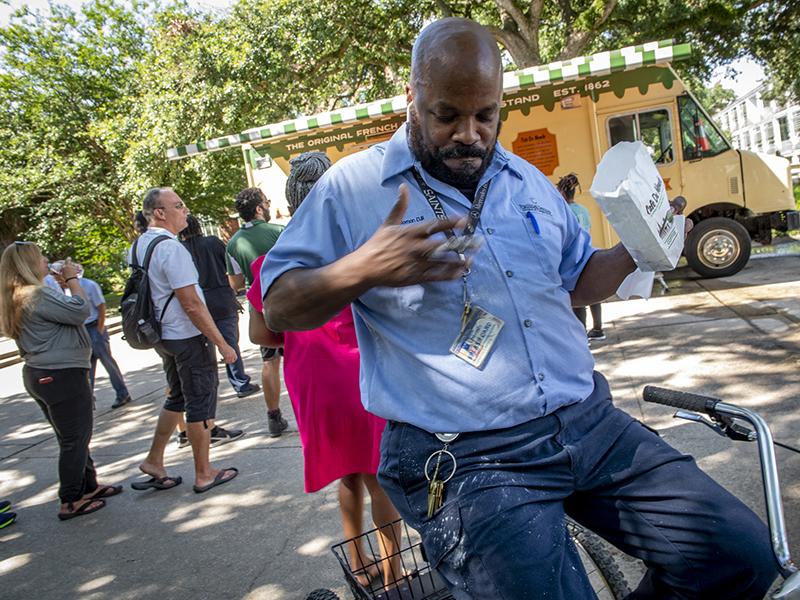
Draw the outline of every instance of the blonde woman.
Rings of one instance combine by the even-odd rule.
[[[77,277],[77,268],[69,259],[65,262],[61,277],[73,296],[68,296],[43,285],[42,281],[47,273],[47,260],[34,243],[17,241],[8,246],[0,259],[0,328],[3,334],[15,340],[24,361],[23,374],[25,388],[38,404],[55,432],[59,443],[59,496],[61,503],[58,518],[63,521],[91,513],[105,507],[105,498],[122,492],[122,486],[99,485],[89,450],[93,424],[92,392],[89,381],[91,342],[83,323],[89,313],[89,306]]]

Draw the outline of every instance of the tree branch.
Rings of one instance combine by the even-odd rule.
[[[448,17],[453,17],[453,11],[451,7],[443,0],[435,0],[435,4],[439,10],[443,18]]]
[[[580,31],[571,30],[567,35],[566,42],[564,47],[559,55],[558,60],[563,60],[573,58],[582,54],[608,20],[617,5],[617,0],[605,0],[602,11],[596,17],[586,28]],[[579,15],[575,22],[580,23],[584,17],[590,17],[593,10],[593,6]]]

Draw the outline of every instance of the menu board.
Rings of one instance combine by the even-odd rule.
[[[551,176],[559,163],[556,136],[545,129],[539,129],[528,131],[520,132],[512,143],[512,151],[535,166],[545,175]]]

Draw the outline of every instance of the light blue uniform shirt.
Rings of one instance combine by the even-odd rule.
[[[593,390],[592,373],[594,364],[583,327],[572,312],[569,294],[593,251],[588,236],[547,178],[525,161],[507,152],[498,143],[493,160],[480,182],[492,181],[476,234],[485,242],[476,253],[469,278],[474,303],[506,322],[481,370],[448,352],[459,331],[463,308],[461,279],[395,288],[380,287],[369,290],[352,303],[361,358],[360,385],[363,404],[368,411],[387,419],[410,423],[431,432],[465,432],[509,427],[550,413],[562,406],[585,400]],[[333,262],[364,244],[385,220],[398,196],[399,184],[406,183],[411,194],[404,223],[430,222],[436,218],[409,170],[416,164],[428,184],[438,193],[449,216],[464,217],[471,204],[460,192],[426,174],[409,150],[404,125],[389,141],[338,161],[314,187],[266,258],[260,274],[265,295],[272,283],[285,272],[297,268],[317,268]],[[533,215],[540,233],[536,233],[528,211]]]
[[[79,282],[87,297],[90,310],[89,317],[86,319],[85,324],[91,323],[97,320],[98,316],[98,306],[105,303],[105,299],[99,284],[92,280],[85,277],[79,279]]]

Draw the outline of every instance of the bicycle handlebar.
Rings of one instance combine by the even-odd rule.
[[[714,398],[686,392],[678,391],[649,385],[644,387],[643,396],[645,401],[682,409],[714,415],[716,406],[721,400]]]
[[[759,451],[767,512],[773,550],[781,572],[784,577],[789,577],[798,571],[791,559],[785,525],[776,460],[772,436],[768,426],[762,417],[752,410],[727,403],[715,398],[647,385],[642,392],[645,401],[696,412],[706,413],[714,419],[727,425],[732,425],[732,419],[742,419],[752,424],[757,434],[756,439]],[[792,589],[800,589],[800,581],[794,575],[791,585]],[[779,594],[774,598],[788,598],[793,596]],[[731,437],[730,432],[726,427],[726,436]]]

